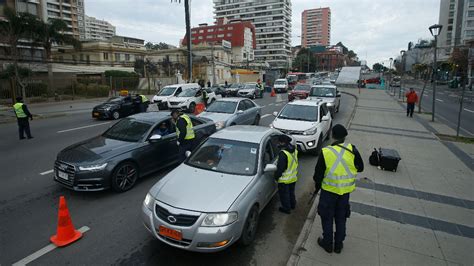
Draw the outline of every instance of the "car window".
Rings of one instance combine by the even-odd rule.
[[[323,109],[321,105],[319,108],[320,112],[319,111],[320,117],[320,121],[321,121],[325,114]]]
[[[187,88],[182,91],[182,92],[177,95],[179,97],[194,97],[196,93],[196,89],[192,88]]]
[[[246,107],[244,101],[240,101],[238,106],[238,110],[240,110],[245,111],[246,109]]]
[[[322,107],[324,112],[324,116],[329,112],[328,108],[326,104],[323,104]]]
[[[207,93],[212,93],[213,91],[209,88],[206,89]],[[217,88],[216,87],[216,89],[217,89]]]
[[[273,163],[275,156],[275,155],[272,144],[271,140],[270,138],[265,146],[265,151],[263,155],[263,167],[264,167],[268,164],[269,164]]]
[[[246,108],[246,109],[250,109],[254,107],[255,107],[254,103],[253,103],[249,100],[244,100],[244,101]]]
[[[137,142],[141,140],[145,136],[152,126],[152,125],[145,122],[139,121],[132,118],[127,118],[122,120],[114,125],[102,135],[107,138],[125,141],[130,142]]]
[[[189,118],[191,119],[193,126],[198,126],[202,124],[203,124],[203,122],[193,117]]]
[[[165,120],[157,124],[152,131],[149,137],[156,134],[160,135],[163,137],[171,135],[174,133],[175,133],[175,126],[174,122],[172,122],[171,118],[166,120]]]
[[[182,89],[180,86],[175,93],[175,95],[179,95],[182,91]]]
[[[334,97],[336,96],[335,92],[335,88],[325,87],[314,87],[311,89],[310,96],[321,97]]]
[[[233,114],[235,111],[237,104],[236,102],[228,101],[220,101],[218,100],[211,104],[206,110],[206,112],[223,113]]]

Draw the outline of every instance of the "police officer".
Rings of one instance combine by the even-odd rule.
[[[19,138],[20,140],[25,139],[24,134],[25,132],[26,134],[28,139],[32,139],[34,137],[31,135],[28,117],[30,120],[34,120],[32,115],[29,111],[27,107],[23,102],[23,101],[22,97],[16,97],[16,102],[13,106],[14,111],[17,118],[18,125],[19,131]]]
[[[205,106],[207,107],[208,103],[208,95],[206,89],[207,88],[203,88],[201,89],[202,91],[202,99]]]
[[[315,169],[314,178],[316,189],[315,193],[321,190],[320,198],[318,208],[318,213],[321,218],[323,233],[323,237],[319,237],[317,241],[320,246],[328,253],[332,253],[334,244],[334,251],[339,254],[343,247],[343,242],[346,235],[346,220],[350,215],[349,195],[355,188],[356,176],[358,172],[362,172],[364,168],[363,160],[354,145],[344,142],[348,132],[344,126],[338,124],[333,126],[332,131],[332,137],[335,141],[329,146],[323,148]],[[333,223],[335,223],[336,231],[333,236]]]
[[[147,108],[147,105],[149,102],[148,98],[144,95],[136,94],[136,102],[138,106],[139,110],[139,112],[146,112]]]
[[[297,150],[291,143],[292,139],[285,135],[280,135],[278,141],[281,149],[279,153],[277,165],[277,171],[273,174],[278,183],[279,194],[281,205],[279,211],[286,214],[290,214],[292,209],[295,209],[296,205],[295,190],[295,185],[297,181],[298,167],[298,154]]]
[[[184,161],[186,157],[186,151],[191,151],[193,148],[193,144],[195,137],[195,135],[192,122],[188,115],[180,113],[180,110],[173,110],[171,113],[172,118],[176,126],[176,131],[178,139],[177,144],[179,147],[179,158],[180,162]]]
[[[259,91],[261,99],[262,97],[263,99],[264,88],[262,84],[260,79],[257,80],[257,85],[256,85]]]

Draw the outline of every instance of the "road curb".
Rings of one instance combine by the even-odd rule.
[[[304,247],[308,239],[313,227],[314,221],[317,215],[317,203],[316,199],[317,195],[316,195],[302,229],[299,235],[296,243],[294,247],[291,255],[286,265],[289,266],[297,265],[299,261],[301,252],[306,251]],[[340,92],[355,98],[355,103],[353,109],[346,127],[349,128],[355,115],[358,104],[358,95],[351,93],[342,91]]]

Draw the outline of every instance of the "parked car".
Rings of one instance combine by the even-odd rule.
[[[395,87],[400,87],[401,82],[401,78],[400,76],[396,76],[394,77],[393,77],[390,83],[390,86]]]
[[[226,89],[226,95],[229,96],[238,96],[238,92],[242,87],[243,89],[244,84],[240,83],[233,83],[227,88]]]
[[[296,141],[298,149],[303,152],[308,152],[314,155],[318,155],[321,151],[324,139],[329,139],[332,126],[332,117],[326,105],[323,101],[297,100],[285,105],[280,112],[274,112],[275,119],[270,126],[275,129],[277,129],[284,133],[293,137]]]
[[[169,99],[181,93],[184,88],[200,86],[196,83],[192,83],[190,84],[178,84],[166,86],[164,87],[153,97],[152,102],[157,104],[157,105],[160,111],[161,110],[168,109],[168,103],[167,103]]]
[[[259,215],[277,191],[277,184],[273,176],[279,151],[277,138],[282,134],[276,130],[267,127],[245,126],[236,126],[226,128],[212,135],[185,160],[185,162],[169,173],[151,188],[142,205],[142,217],[146,228],[152,236],[169,245],[184,250],[200,252],[217,252],[227,248],[238,241],[245,245],[251,244],[255,237],[258,226]]]
[[[258,125],[261,117],[261,107],[251,100],[247,99],[237,98],[226,98],[217,100],[206,109],[206,111],[198,115],[198,117],[202,117],[210,119],[214,121],[216,126],[216,129],[219,130],[229,126],[240,125]]]
[[[238,95],[240,97],[245,97],[253,99],[260,97],[260,92],[259,92],[257,87],[257,83],[253,82],[249,83],[245,83],[243,87],[240,90],[239,88]]]
[[[331,113],[331,115],[333,115],[338,112],[339,112],[341,100],[341,93],[337,90],[337,86],[333,85],[318,85],[312,87],[308,98],[310,100],[321,100],[325,102]]]
[[[111,188],[119,193],[131,189],[139,178],[178,162],[178,155],[177,138],[174,124],[171,119],[169,112],[149,112],[139,114],[123,119],[107,130],[103,134],[67,147],[58,153],[54,167],[54,180],[67,188],[78,191],[95,191]],[[196,145],[216,131],[212,120],[190,116],[196,135]],[[166,124],[170,133],[166,135],[158,135],[158,129],[162,122]]]
[[[203,103],[202,94],[201,88],[196,84],[195,86],[186,88],[179,94],[177,96],[173,97],[168,100],[168,109],[179,109],[186,110],[191,113],[194,113],[196,104]],[[210,104],[216,100],[216,96],[214,92],[209,88],[205,88],[208,95],[208,100],[207,104]]]
[[[296,99],[306,99],[308,96],[311,89],[311,85],[309,84],[297,84],[294,88],[294,89],[289,92],[288,95],[288,101],[292,101]]]
[[[117,119],[131,115],[140,112],[140,108],[138,106],[134,101],[134,97],[128,96],[123,97],[122,95],[118,97],[113,97],[109,99],[104,103],[101,104],[94,107],[92,111],[92,117],[98,119]],[[148,104],[144,102],[146,109],[148,108]]]
[[[215,93],[216,97],[217,95],[221,95],[221,97],[226,97],[226,90],[224,86],[222,85],[213,85],[209,88]]]
[[[289,89],[289,87],[288,80],[284,79],[277,79],[274,83],[274,88],[275,92],[279,93],[280,92],[284,92],[286,93]]]

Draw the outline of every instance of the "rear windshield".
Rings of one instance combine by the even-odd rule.
[[[294,90],[303,91],[307,91],[309,92],[311,88],[311,86],[309,85],[299,84],[301,85],[296,85],[294,88]]]
[[[335,88],[325,87],[313,87],[311,90],[310,96],[323,97],[335,97],[336,95],[336,90]]]

